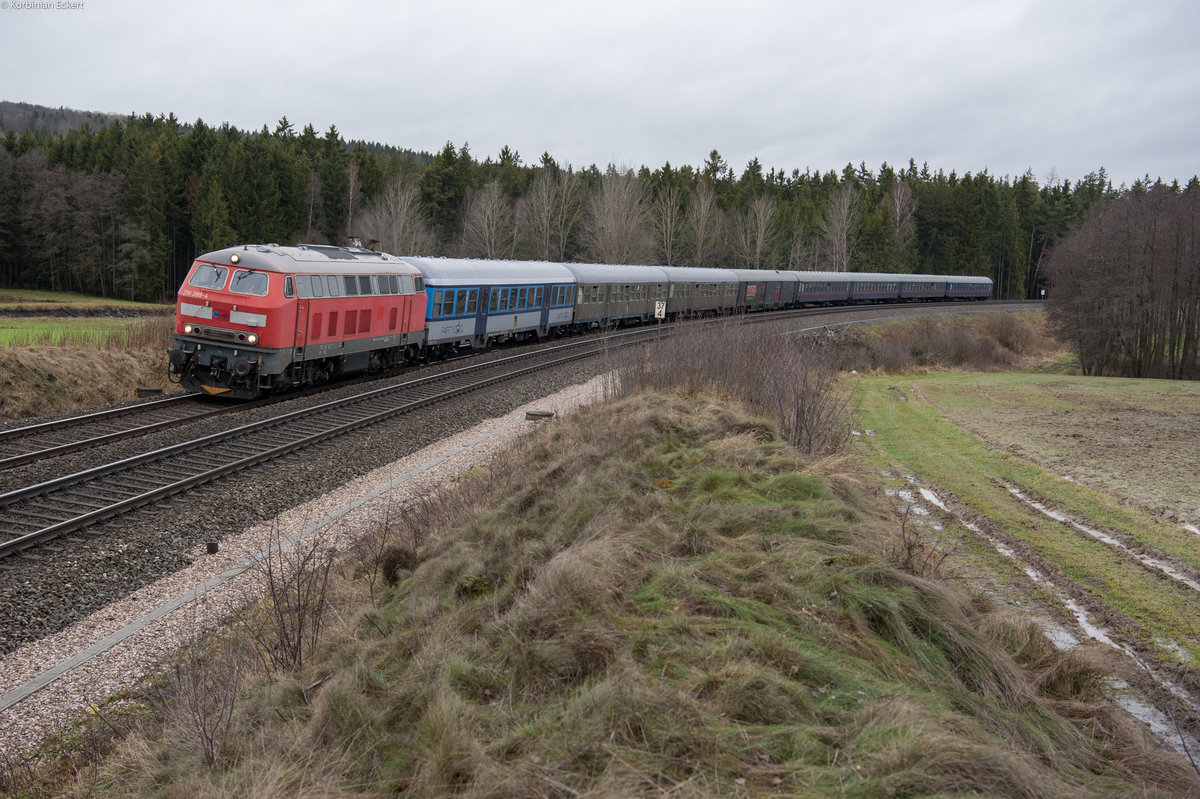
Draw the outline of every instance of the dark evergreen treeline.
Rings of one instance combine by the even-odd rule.
[[[1002,298],[1034,296],[1045,278],[1040,266],[1046,252],[1090,206],[1146,187],[1114,190],[1102,169],[1078,181],[1041,184],[1028,173],[1017,178],[938,171],[910,162],[906,168],[847,166],[840,172],[765,171],[755,158],[739,174],[714,150],[701,165],[633,170],[564,167],[547,154],[531,165],[508,148],[479,162],[464,145],[429,154],[342,139],[335,126],[319,135],[309,125],[298,133],[286,118],[255,133],[144,114],[55,134],[7,131],[0,142],[0,286],[60,289],[145,300],[170,299],[196,254],[240,242],[342,243],[355,238],[394,253],[743,267],[989,275]]]

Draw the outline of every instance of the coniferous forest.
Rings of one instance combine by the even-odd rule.
[[[195,255],[240,242],[360,244],[399,254],[819,270],[990,275],[998,298],[1038,297],[1045,284],[1047,252],[1095,205],[1151,190],[1150,179],[1114,189],[1103,168],[1074,181],[949,172],[926,165],[847,165],[839,171],[765,171],[756,158],[739,170],[714,150],[698,165],[630,168],[560,165],[549,152],[529,162],[509,148],[482,157],[450,142],[435,154],[343,139],[335,125],[319,134],[309,125],[298,131],[287,119],[255,132],[146,114],[54,132],[4,131],[0,146],[0,286],[65,290],[139,300],[170,300]],[[1158,189],[1183,193],[1178,183]]]

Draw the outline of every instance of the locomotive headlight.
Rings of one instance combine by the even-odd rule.
[[[183,329],[184,333],[188,335],[192,334],[193,330],[194,330],[194,326],[190,324],[186,324]]]
[[[232,264],[237,264],[240,259],[239,255],[235,253],[230,256],[230,260]]]
[[[257,334],[251,333],[247,337],[247,342],[252,345],[256,344],[258,342],[258,338]]]

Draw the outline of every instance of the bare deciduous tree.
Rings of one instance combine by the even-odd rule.
[[[401,178],[395,181],[382,192],[368,210],[359,216],[357,226],[365,238],[378,241],[383,251],[406,255],[417,255],[431,252],[436,244],[436,236],[421,207],[416,183]]]
[[[723,215],[718,205],[715,190],[709,181],[701,180],[697,185],[695,194],[688,209],[687,224],[693,248],[693,263],[698,266],[710,266],[717,247],[718,237],[723,227]]]
[[[620,264],[650,263],[653,252],[653,241],[650,231],[650,206],[647,189],[631,170],[622,171],[610,166],[598,189],[589,202],[587,219],[583,233],[583,240],[588,256],[599,263]]]
[[[463,244],[467,256],[493,259],[512,257],[517,237],[516,219],[511,202],[504,192],[498,181],[492,181],[477,192],[468,192],[464,216]]]
[[[791,270],[812,271],[823,271],[827,269],[823,262],[821,240],[809,231],[801,215],[797,213],[788,246],[787,259],[787,269]]]
[[[859,193],[854,183],[846,182],[832,196],[821,224],[824,245],[829,269],[836,272],[850,271],[856,242],[859,210]]]
[[[1193,191],[1179,193],[1166,186],[1154,186],[1150,191],[1093,207],[1076,230],[1064,237],[1047,256],[1046,268],[1052,282],[1047,303],[1048,316],[1061,335],[1075,346],[1083,371],[1093,374],[1116,374],[1136,377],[1200,379],[1200,211],[1200,193]]]
[[[750,203],[744,214],[740,215],[736,231],[737,235],[738,259],[745,268],[756,269],[772,268],[774,260],[774,241],[776,233],[777,204],[774,198],[764,194],[755,197]]]
[[[581,185],[578,175],[569,170],[555,170],[543,168],[537,174],[531,184],[528,192],[519,200],[517,212],[522,225],[528,234],[535,257],[541,260],[565,261],[567,248],[578,224],[581,214]]]
[[[678,244],[684,222],[684,210],[683,193],[676,184],[665,184],[655,198],[652,215],[654,232],[664,265],[675,265],[677,256]]]
[[[893,184],[886,200],[888,215],[893,227],[893,238],[897,251],[904,252],[911,246],[916,234],[916,220],[915,216],[916,202],[908,183],[903,180],[897,180]]]

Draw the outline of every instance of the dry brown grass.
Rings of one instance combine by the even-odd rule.
[[[1091,797],[1200,795],[1200,783],[1178,758],[1155,748],[1119,714],[1091,700],[1088,662],[1057,658],[1034,630],[1006,617],[988,617],[976,600],[940,583],[895,569],[879,556],[881,527],[852,464],[840,457],[810,461],[772,435],[773,424],[719,396],[649,393],[559,419],[451,492],[395,515],[388,586],[359,585],[360,613],[351,606],[352,582],[331,591],[336,610],[311,658],[247,691],[214,768],[187,741],[187,726],[164,732],[159,747],[138,743],[103,767],[87,788],[93,796],[343,795],[362,796],[962,796]],[[341,579],[365,573],[361,555],[353,555]]]
[[[139,386],[173,390],[166,376],[166,351],[170,341],[170,320],[156,317],[135,322],[129,340],[108,339],[87,343],[67,342],[60,346],[42,345],[0,347],[0,420],[57,413],[73,409],[133,399]]]
[[[862,372],[879,371],[898,374],[932,368],[952,368],[986,372],[1016,368],[1064,348],[1048,331],[1043,313],[991,313],[944,318],[932,316],[868,327],[851,327],[842,333],[843,368]]]

